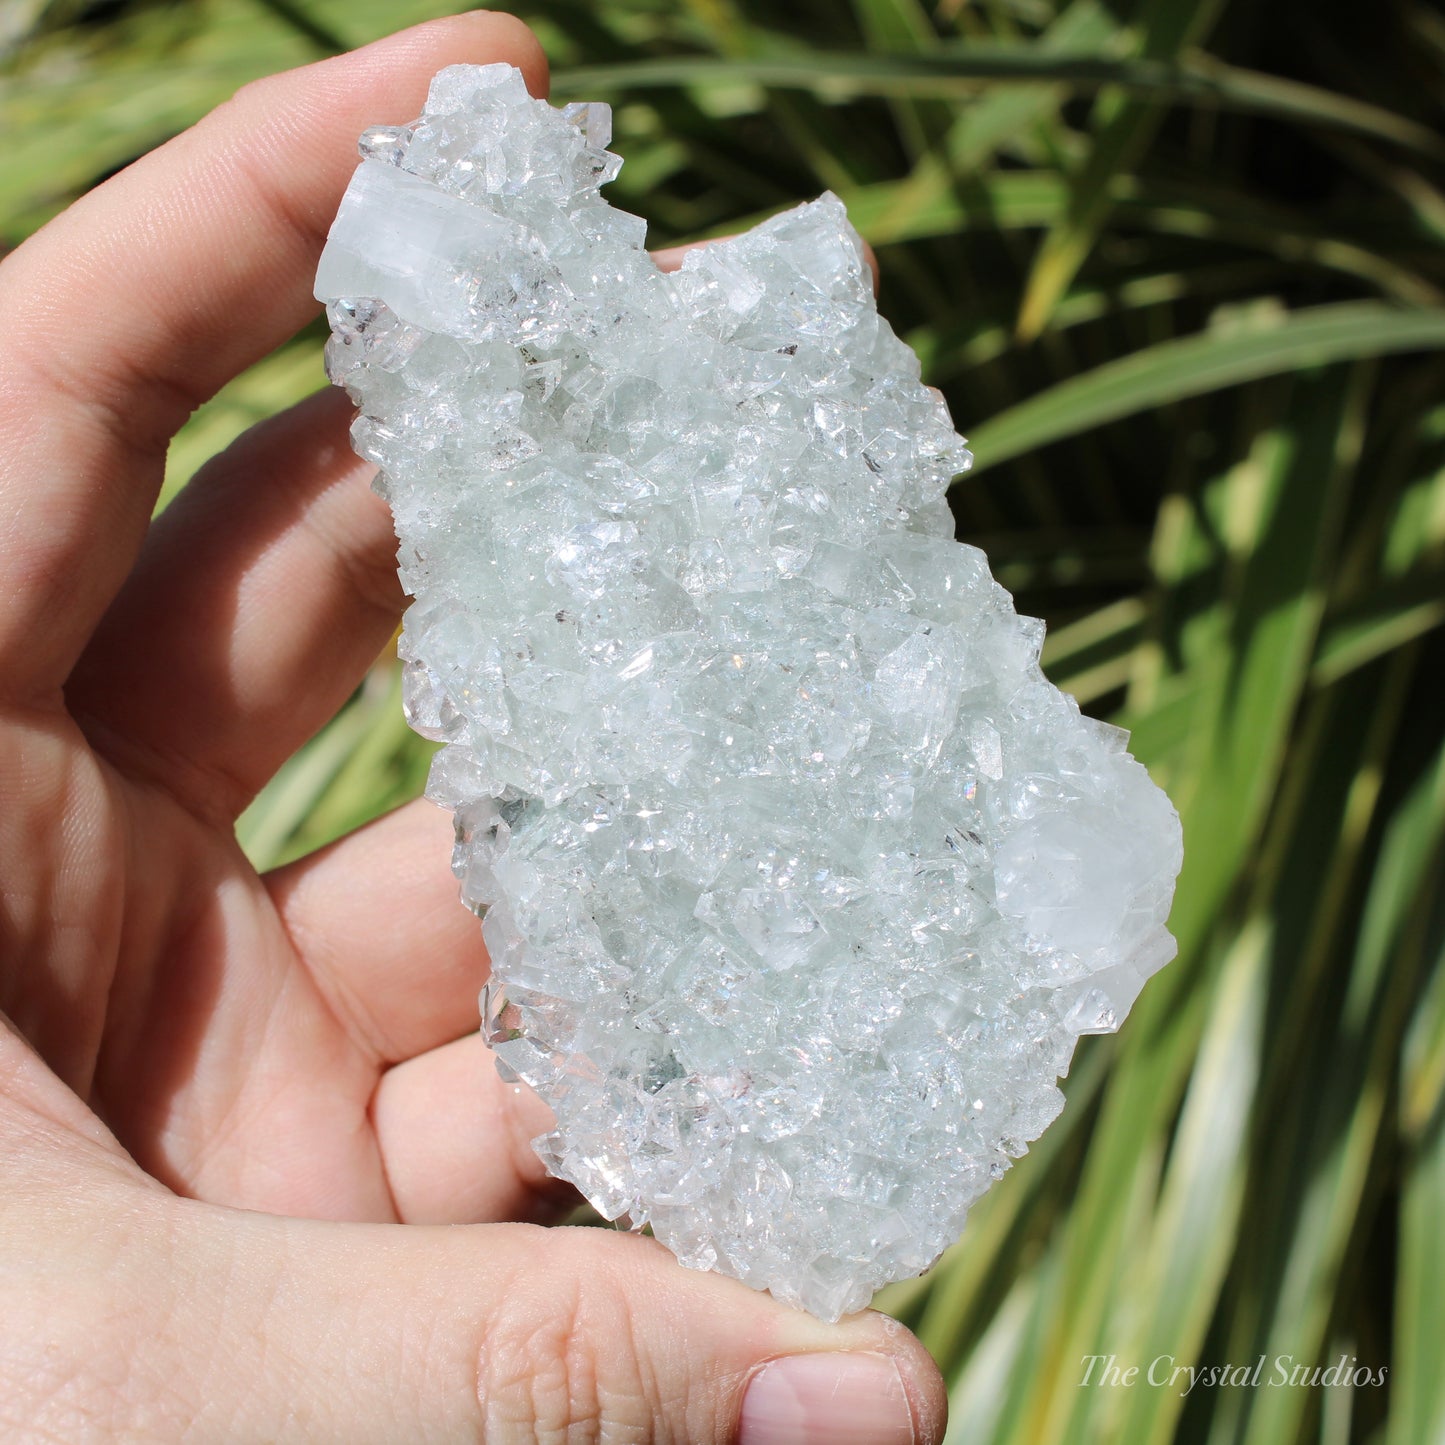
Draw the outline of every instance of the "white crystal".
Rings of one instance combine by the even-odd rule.
[[[606,106],[553,107],[528,97],[517,71],[492,66],[443,70],[417,124],[369,131],[316,279],[334,329],[328,364],[362,408],[353,435],[394,509],[410,607],[402,644],[412,726],[442,743],[429,791],[457,814],[456,868],[492,954],[484,1023],[503,1072],[535,1087],[558,1118],[538,1153],[606,1216],[649,1225],[686,1265],[721,1270],[831,1319],[866,1304],[876,1286],[924,1270],[959,1233],[969,1206],[1052,1120],[1077,1035],[1114,1028],[1173,947],[1164,926],[1181,857],[1177,816],[1114,731],[1089,721],[1039,673],[1040,623],[1018,617],[977,550],[954,543],[944,489],[971,458],[913,355],[877,314],[859,241],[831,194],[704,250],[664,277],[644,253],[644,224],[602,202],[597,188],[616,173]]]

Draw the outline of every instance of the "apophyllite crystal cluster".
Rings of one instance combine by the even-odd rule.
[[[558,1121],[538,1152],[606,1216],[649,1225],[686,1265],[723,1271],[830,1318],[865,1305],[877,1285],[923,1271],[959,1233],[970,1205],[1053,1119],[1077,1036],[1113,1028],[1174,947],[1164,927],[1181,853],[1177,816],[1113,729],[1089,720],[1039,673],[1042,624],[1018,616],[978,550],[956,543],[944,490],[971,458],[914,356],[878,315],[859,240],[832,195],[689,255],[679,273],[661,275],[644,250],[644,222],[607,205],[598,188],[616,174],[606,106],[553,107],[529,97],[518,71],[494,65],[443,70],[418,123],[369,131],[316,280],[331,317],[330,371],[361,406],[353,437],[393,506],[410,609],[402,642],[412,726],[440,742],[429,793],[457,815],[456,868],[492,953],[484,1025],[502,1069],[546,1098]]]

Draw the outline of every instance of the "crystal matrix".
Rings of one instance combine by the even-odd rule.
[[[416,125],[369,131],[316,281],[333,323],[330,368],[362,407],[353,436],[394,509],[410,608],[402,644],[412,725],[442,742],[429,791],[456,814],[462,896],[480,912],[493,963],[484,1023],[503,1071],[535,1087],[558,1117],[538,1151],[606,1216],[648,1224],[685,1264],[724,1271],[829,1318],[864,1305],[877,1285],[924,1270],[959,1232],[969,1205],[1052,1120],[1077,1035],[1113,1028],[1174,947],[1163,927],[1181,855],[1176,816],[1113,730],[1089,721],[1039,674],[1040,623],[1018,617],[978,551],[954,542],[944,489],[970,457],[912,353],[877,315],[859,241],[830,195],[658,273],[643,248],[644,223],[605,204],[597,188],[615,174],[605,106],[554,108],[528,97],[518,72],[499,66],[442,71]]]

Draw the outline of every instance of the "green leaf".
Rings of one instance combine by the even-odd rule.
[[[1194,334],[1141,350],[1061,383],[970,430],[975,475],[1021,453],[1140,412],[1225,388],[1332,362],[1445,347],[1445,307],[1411,311],[1379,303],[1361,302],[1302,309],[1258,326]]]
[[[1233,1254],[1247,1184],[1246,1149],[1263,1044],[1268,973],[1268,914],[1257,915],[1235,938],[1214,985],[1210,1011],[1161,1184],[1157,1208],[1134,1271],[1141,1308],[1138,1327],[1119,1342],[1130,1360],[1197,1361]],[[1131,1445],[1172,1440],[1185,1398],[1180,1390],[1149,1387],[1130,1392],[1124,1399],[1124,1417],[1115,1439]]]
[[[1100,125],[1083,167],[1071,181],[1067,213],[1044,237],[1025,285],[1017,327],[1021,339],[1031,340],[1042,331],[1052,311],[1072,283],[1099,234],[1111,205],[1110,189],[1116,176],[1130,169],[1148,145],[1164,114],[1158,104],[1145,99],[1106,91],[1094,107]],[[1223,0],[1141,0],[1133,29],[1139,34],[1139,53],[1145,61],[1171,60],[1210,29],[1223,6]]]
[[[881,51],[928,53],[939,48],[939,36],[919,0],[851,0],[867,48],[874,53]],[[896,122],[910,154],[916,160],[929,154],[932,147],[950,128],[951,108],[936,101],[913,97],[894,97],[892,107]]]
[[[1373,588],[1365,600],[1330,618],[1313,668],[1312,681],[1316,687],[1326,688],[1384,656],[1411,643],[1445,623],[1445,575],[1428,571]]]
[[[210,457],[223,450],[253,424],[279,412],[326,384],[320,339],[304,335],[248,369],[197,410],[173,440],[167,454],[165,479],[157,508],[163,507]]]
[[[1394,298],[1416,304],[1432,304],[1442,299],[1438,286],[1386,252],[1395,239],[1332,234],[1310,219],[1284,208],[1261,203],[1239,192],[1223,194],[1204,186],[1167,183],[1144,185],[1122,178],[1114,186],[1113,211],[1119,224],[1172,236],[1244,246],[1282,259],[1293,269],[1307,264],[1359,278]],[[1043,171],[984,172],[959,181],[947,180],[936,171],[926,177],[847,188],[841,193],[854,225],[875,246],[981,231],[1004,231],[1048,227],[1063,217],[1069,195],[1060,177]],[[716,228],[719,235],[737,231],[741,223]]]
[[[836,103],[864,94],[919,99],[968,99],[987,86],[1042,86],[1069,94],[1086,94],[1110,88],[1154,101],[1272,116],[1385,141],[1436,159],[1445,154],[1445,144],[1435,132],[1395,112],[1335,92],[1229,64],[1196,52],[1174,63],[1087,52],[1086,46],[1113,29],[1099,24],[1103,12],[1091,4],[1071,7],[1077,13],[1070,28],[1062,28],[1054,45],[971,44],[961,51],[942,48],[925,54],[831,52],[800,48],[793,54],[722,57],[676,56],[570,67],[555,74],[552,90],[560,99],[676,87],[699,89],[753,85],[779,90],[807,90]]]
[[[1401,657],[1388,670],[1379,707],[1357,708],[1367,719],[1366,761],[1344,803],[1345,847],[1337,850],[1319,893],[1325,904],[1306,946],[1297,994],[1317,993],[1320,1005],[1293,1013],[1294,1039],[1276,1039],[1267,1118],[1296,1117],[1298,1148],[1270,1150],[1277,1170],[1287,1170],[1293,1191],[1288,1234],[1273,1241],[1272,1288],[1260,1301],[1258,1326],[1249,1331],[1250,1312],[1240,1313],[1230,1348],[1314,1361],[1339,1349],[1330,1343],[1332,1316],[1385,1185],[1379,1162],[1404,1032],[1424,973],[1427,922],[1435,910],[1438,872],[1445,859],[1445,749],[1417,781],[1385,825],[1377,865],[1370,876],[1356,932],[1341,905],[1351,895],[1351,875],[1369,842],[1371,817],[1378,805],[1382,764],[1396,740],[1414,658]],[[1309,1402],[1303,1390],[1273,1389],[1231,1403],[1246,1425],[1244,1439],[1262,1444],[1294,1436],[1302,1429]],[[1343,996],[1325,997],[1329,954],[1353,935]],[[1292,1056],[1308,1069],[1303,1092],[1299,1070],[1288,1067]]]
[[[1317,585],[1328,573],[1358,445],[1357,423],[1364,396],[1336,370],[1292,389],[1286,408],[1275,411],[1257,434],[1248,456],[1225,474],[1219,500],[1237,506],[1236,562],[1217,608],[1227,623],[1228,644],[1204,653],[1193,706],[1188,769],[1173,792],[1184,824],[1185,867],[1171,920],[1182,958],[1147,987],[1129,1019],[1064,1242],[1065,1258],[1048,1345],[1048,1387],[1031,1406],[1022,1439],[1109,1438],[1117,1422],[1105,1423],[1110,1398],[1063,1377],[1061,1364],[1117,1349],[1125,1331],[1110,1326],[1114,1292],[1126,1276],[1125,1255],[1136,1257],[1160,1222],[1146,1202],[1128,1223],[1115,1197],[1137,1187],[1153,1198],[1162,1149],[1218,992],[1227,945],[1207,946],[1272,811],[1286,764],[1308,766],[1309,753],[1290,759],[1285,746],[1301,700],[1321,609]],[[1300,507],[1324,488],[1323,504],[1310,507],[1307,528],[1299,526]],[[1246,972],[1259,947],[1253,943],[1236,966]],[[1271,876],[1257,874],[1251,879],[1258,898]],[[1138,1303],[1121,1305],[1127,1318],[1137,1318]]]
[[[1402,1191],[1395,1360],[1392,1388],[1396,1403],[1388,1439],[1401,1445],[1445,1439],[1445,1378],[1440,1369],[1440,1340],[1445,1337],[1445,1231],[1440,1227],[1445,1213],[1445,1116],[1438,1112],[1429,1133],[1415,1142],[1405,1166]],[[1445,956],[1435,962],[1436,975],[1445,979]]]
[[[1445,1438],[1445,1376],[1439,1368],[1439,1341],[1445,1337],[1445,1207],[1445,947],[1437,946],[1428,984],[1408,1034],[1402,1062],[1401,1106],[1405,1153],[1402,1174],[1393,1392],[1396,1403],[1389,1438],[1393,1445]]]

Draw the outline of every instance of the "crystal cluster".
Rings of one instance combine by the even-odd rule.
[[[1113,1029],[1174,946],[1164,927],[1181,853],[1177,816],[1113,729],[1089,720],[1039,673],[1042,624],[1018,616],[978,550],[954,542],[944,489],[971,460],[938,394],[920,383],[918,360],[877,314],[860,242],[830,194],[658,272],[644,249],[644,224],[598,196],[617,169],[605,106],[552,107],[529,97],[516,70],[491,65],[443,70],[418,123],[369,131],[317,275],[333,328],[329,369],[361,406],[353,437],[393,507],[410,607],[402,643],[412,726],[440,742],[429,793],[457,815],[456,868],[492,953],[484,1024],[503,1072],[536,1088],[557,1115],[538,1152],[606,1216],[649,1225],[686,1265],[723,1271],[831,1319],[866,1304],[876,1286],[924,1270],[959,1233],[969,1206],[1059,1113],[1063,1075],[1079,1034]]]

